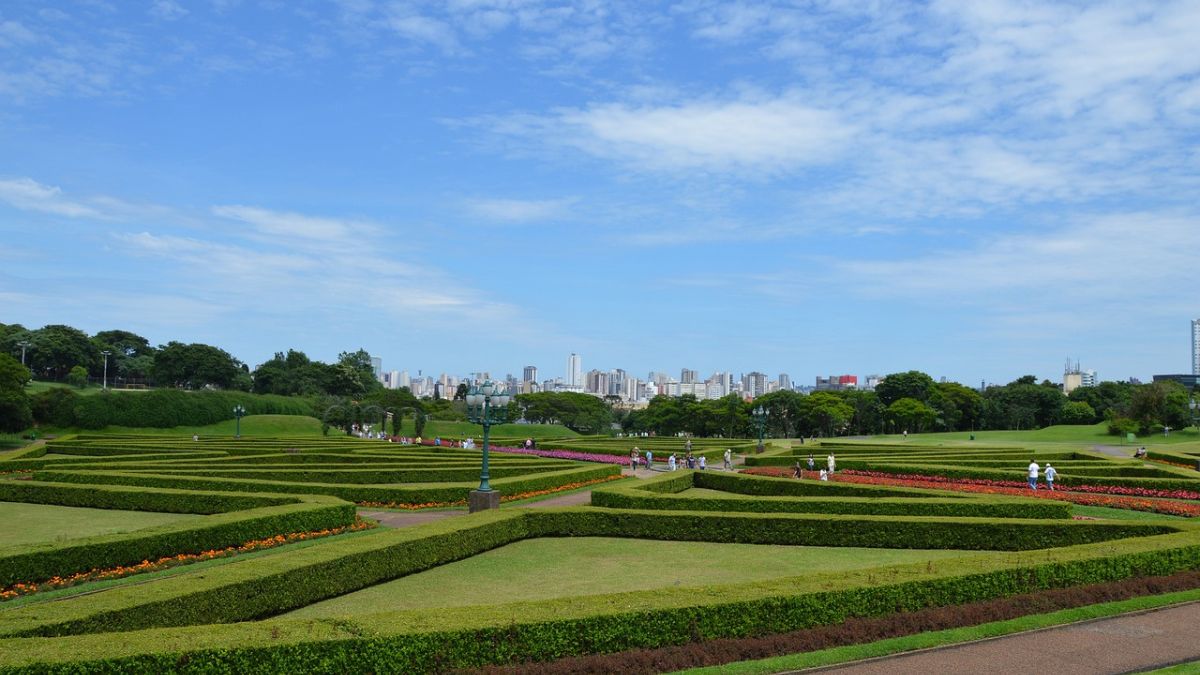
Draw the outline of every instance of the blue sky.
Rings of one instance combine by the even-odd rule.
[[[156,343],[178,340],[214,343],[253,365],[291,347],[325,360],[360,346],[384,359],[386,369],[506,373],[534,363],[544,376],[562,375],[570,352],[580,352],[586,369],[788,372],[800,384],[819,374],[923,371],[968,383],[1005,382],[1027,373],[1058,380],[1067,356],[1111,379],[1187,370],[1190,320],[1200,316],[1195,270],[1200,247],[1200,50],[1194,49],[1200,2],[958,3],[454,0],[439,2],[81,1],[52,3],[8,0],[0,15],[0,322],[135,330]]]

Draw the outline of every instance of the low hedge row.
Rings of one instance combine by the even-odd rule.
[[[477,483],[436,484],[405,486],[377,486],[346,484],[295,483],[237,478],[216,478],[73,470],[42,470],[34,473],[35,480],[50,482],[97,483],[185,489],[245,492],[296,493],[328,495],[354,502],[389,502],[418,504],[452,502],[466,499],[468,492],[476,487]],[[493,481],[493,487],[505,494],[516,494],[551,489],[574,483],[600,479],[620,473],[620,467],[613,465],[589,465],[528,476],[501,478]]]
[[[919,518],[895,516],[859,516],[788,514],[764,514],[606,510],[602,509],[578,510],[561,509],[537,512],[529,527],[532,536],[620,536],[650,539],[809,546],[837,546],[882,548],[1025,551],[1176,532],[1176,528],[1160,523],[1113,523],[1049,520],[999,520],[956,518]]]
[[[849,515],[895,515],[918,516],[1061,519],[1070,518],[1071,508],[1070,504],[1045,500],[924,498],[916,499],[841,497],[832,499],[816,497],[787,497],[735,496],[708,497],[676,495],[644,490],[641,485],[632,487],[614,486],[593,490],[591,505],[608,508],[695,511],[726,511],[768,513],[823,513]]]
[[[145,560],[152,560],[184,553],[196,553],[239,545],[245,542],[289,533],[315,531],[346,526],[355,523],[356,512],[353,505],[336,500],[314,498],[302,503],[279,505],[207,516],[200,522],[191,521],[124,533],[98,536],[62,543],[7,547],[0,550],[0,588],[20,582],[34,582],[91,570],[133,565]]]
[[[330,483],[364,485],[372,484],[462,482],[478,479],[481,471],[477,462],[472,465],[459,468],[417,468],[403,469],[387,468],[307,470],[303,471],[274,469],[246,470],[219,468],[179,468],[172,466],[161,466],[137,471],[156,472],[161,475],[184,476],[207,476],[215,478],[239,478],[308,483]],[[490,467],[490,476],[495,479],[523,476],[553,471],[563,471],[563,463],[514,466],[504,465]]]
[[[0,657],[1,672],[134,672],[429,672],[510,663],[547,661],[567,656],[666,646],[713,638],[770,634],[839,623],[849,618],[878,616],[1139,576],[1157,576],[1200,567],[1200,542],[1194,532],[1147,540],[1084,547],[1033,561],[983,559],[942,563],[936,571],[924,565],[896,566],[873,583],[863,574],[852,580],[834,578],[822,583],[824,590],[796,590],[794,579],[730,586],[678,589],[505,605],[348,617],[334,621],[289,620],[159,629],[114,638],[110,633],[59,638],[9,638]],[[209,587],[207,597],[187,596],[188,603],[158,603],[95,616],[76,616],[72,625],[46,623],[24,635],[58,635],[127,629],[128,619],[154,614],[152,625],[196,624],[212,615],[254,614],[255,607],[287,605],[276,595],[254,593],[263,584],[261,579],[237,595],[233,584],[221,592]],[[483,515],[475,521],[429,531],[415,549],[428,565],[462,550],[482,550],[522,537],[520,520],[544,526],[560,518],[519,512]],[[297,582],[292,602],[302,602],[307,588],[354,579],[359,573],[386,572],[375,566],[390,559],[393,570],[403,563],[402,556],[391,555],[405,533],[397,532],[371,555],[361,549],[347,556],[345,567],[333,560],[277,571],[271,582],[278,594],[287,594],[286,577]],[[347,544],[379,544],[380,535]]]
[[[932,494],[927,490],[898,487],[850,484],[805,480],[799,480],[742,474],[703,471],[694,473],[694,486],[748,495],[762,496],[825,497],[837,496],[854,497],[879,497],[928,498]],[[969,498],[959,493],[946,493],[937,496],[949,498]]]
[[[208,515],[302,502],[302,497],[256,495],[97,485],[83,485],[67,483],[52,483],[33,481],[0,481],[0,501],[43,504],[102,509],[143,511]]]

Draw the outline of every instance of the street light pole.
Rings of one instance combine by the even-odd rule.
[[[22,366],[26,366],[26,350],[29,345],[30,347],[30,342],[24,340],[17,343],[21,348],[21,362]]]
[[[751,412],[758,429],[758,443],[756,448],[756,452],[760,453],[764,451],[764,432],[768,414],[767,410],[760,404]]]
[[[107,390],[107,367],[108,357],[112,352],[108,350],[103,350],[102,353],[104,357],[103,378],[103,382],[102,389]]]
[[[240,420],[246,413],[246,412],[243,406],[239,404],[232,409],[235,416],[236,422],[235,438],[240,438]]]
[[[511,397],[506,394],[503,385],[494,384],[488,379],[482,385],[469,389],[466,399],[468,420],[483,426],[483,441],[480,487],[469,494],[469,512],[498,508],[501,494],[490,487],[489,454],[490,427],[494,424],[505,422],[507,415],[507,407]]]

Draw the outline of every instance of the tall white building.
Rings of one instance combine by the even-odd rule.
[[[1192,375],[1200,375],[1200,319],[1196,319],[1191,322],[1192,330]]]
[[[577,354],[571,353],[568,360],[566,375],[566,386],[574,388],[582,388],[584,384],[581,357]]]

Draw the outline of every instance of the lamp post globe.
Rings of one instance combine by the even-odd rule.
[[[503,385],[486,380],[482,384],[469,388],[466,398],[467,416],[472,423],[480,424],[483,428],[483,438],[480,486],[469,494],[469,512],[499,507],[499,493],[491,488],[489,466],[490,428],[493,424],[504,423],[507,419],[507,408],[511,398],[506,392]]]
[[[764,436],[765,426],[768,416],[768,411],[760,404],[751,413],[758,430],[758,442],[756,448],[756,452],[760,453],[764,451]]]
[[[240,438],[240,420],[246,414],[246,410],[242,405],[238,404],[232,409],[236,420],[235,438]]]

